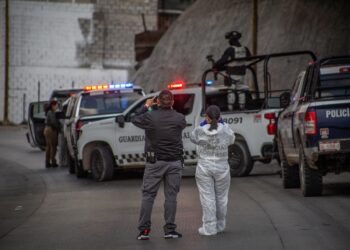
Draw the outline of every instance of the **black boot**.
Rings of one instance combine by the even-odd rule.
[[[46,168],[49,168],[53,166],[48,162],[46,162],[45,165]]]
[[[55,168],[59,166],[58,165],[55,160],[52,164],[52,168],[53,167]]]

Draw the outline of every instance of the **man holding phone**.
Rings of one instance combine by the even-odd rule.
[[[172,108],[174,101],[172,93],[168,90],[164,90],[160,92],[157,101],[157,109],[152,109],[150,113],[149,111],[155,99],[148,99],[145,104],[142,110],[133,118],[132,123],[136,126],[145,130],[146,138],[145,146],[146,156],[146,165],[143,179],[142,194],[142,202],[138,228],[140,232],[137,239],[142,240],[148,240],[151,227],[151,216],[154,200],[162,181],[164,181],[164,196],[165,194],[164,213],[165,222],[164,229],[164,239],[180,238],[182,235],[176,231],[175,219],[177,203],[177,195],[179,191],[182,174],[183,156],[183,151],[182,132],[186,125],[185,116],[177,112]]]

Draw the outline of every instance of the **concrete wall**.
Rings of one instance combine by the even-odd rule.
[[[59,1],[26,1],[10,0],[10,73],[9,106],[9,121],[19,123],[27,118],[27,108],[29,103],[38,100],[38,84],[40,80],[40,100],[47,100],[54,89],[72,88],[72,81],[75,87],[81,87],[87,84],[109,81],[127,81],[135,63],[134,58],[134,34],[143,31],[141,12],[146,15],[147,24],[150,29],[156,27],[157,0],[135,0],[131,1],[115,0],[104,0],[96,1],[96,4],[87,3],[79,3],[85,1],[74,1],[78,3]],[[1,73],[0,86],[0,121],[2,120],[4,97],[2,97],[3,92],[3,82]],[[4,39],[3,28],[4,22],[0,21],[0,47]],[[3,6],[5,1],[1,0],[0,11],[0,19],[4,18]],[[3,68],[3,60],[0,60],[0,72]],[[0,57],[3,57],[4,48],[2,47]]]

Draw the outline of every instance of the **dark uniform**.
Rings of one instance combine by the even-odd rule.
[[[142,232],[146,230],[147,236],[151,226],[151,215],[153,204],[162,180],[164,181],[164,190],[165,200],[164,209],[165,227],[164,225],[165,238],[173,238],[176,227],[175,220],[177,201],[177,193],[179,192],[182,173],[183,157],[183,153],[182,132],[186,125],[185,117],[171,108],[167,108],[160,106],[159,109],[148,112],[147,107],[135,116],[132,122],[134,125],[145,130],[146,138],[145,150],[148,157],[143,178],[142,197],[142,202],[138,229]]]
[[[245,83],[244,77],[246,73],[246,67],[244,62],[232,61],[232,60],[241,58],[250,57],[251,54],[248,48],[241,45],[239,41],[241,37],[240,33],[236,31],[233,31],[226,33],[225,38],[229,40],[230,47],[227,48],[222,56],[213,66],[216,70],[225,70],[229,76],[229,78],[225,78],[225,85],[230,86],[238,91],[238,100],[239,106],[242,110],[245,107],[246,91],[249,91],[249,87]],[[235,95],[231,90],[227,97],[228,106],[229,110],[233,110],[234,103],[237,101]]]
[[[47,113],[45,123],[44,134],[46,142],[46,167],[57,167],[56,154],[57,150],[58,138],[58,133],[60,128],[60,124],[58,120],[56,119],[56,115],[54,111],[50,110]]]

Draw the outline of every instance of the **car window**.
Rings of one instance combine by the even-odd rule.
[[[228,110],[227,94],[226,92],[222,92],[222,93],[211,94],[206,96],[206,106],[205,110],[211,105],[215,105],[219,107],[222,113],[223,112],[229,111]]]
[[[141,100],[137,105],[135,105],[132,109],[127,115],[125,120],[126,122],[130,122],[135,115],[137,111],[141,109],[145,103],[146,101],[146,99]]]
[[[116,91],[114,92],[94,93],[93,92],[82,95],[80,107],[79,116],[83,117],[87,116],[96,115],[108,114],[121,113],[142,96],[142,93],[138,91],[126,92],[122,92]]]
[[[69,98],[82,91],[82,89],[71,89],[69,90],[54,90],[51,95],[50,100],[55,99],[57,100],[59,104],[59,108],[61,109],[63,103]]]
[[[293,103],[298,102],[301,94],[301,91],[303,87],[303,85],[305,73],[301,73],[297,78],[294,84],[291,94],[291,103]]]
[[[181,113],[186,116],[187,115],[189,115],[192,111],[194,99],[194,94],[174,94],[174,101],[173,110],[174,108],[177,112]]]
[[[316,98],[343,98],[341,97],[349,98],[350,96],[350,74],[331,74],[329,75],[321,75],[319,86],[316,88],[315,95]]]
[[[45,119],[46,115],[45,114],[45,105],[46,107],[47,103],[38,102],[40,103],[33,103],[32,106],[32,118],[37,119]]]

